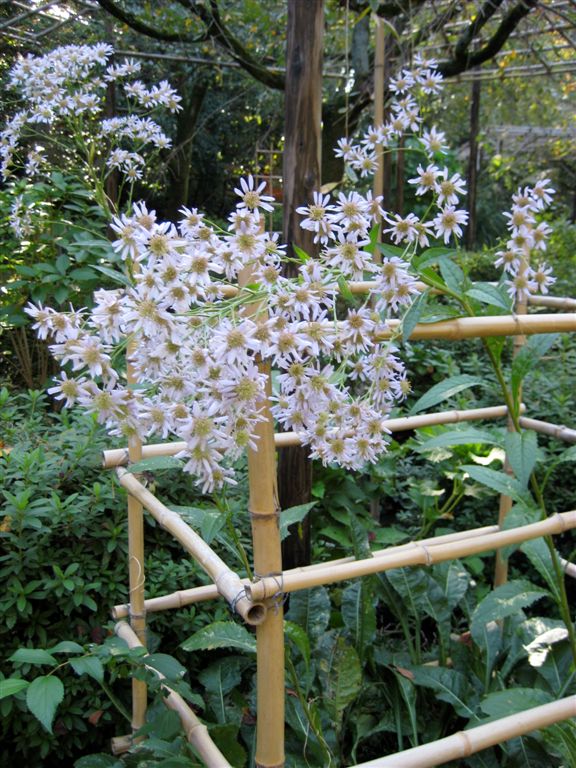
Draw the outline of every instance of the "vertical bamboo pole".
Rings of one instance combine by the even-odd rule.
[[[143,505],[129,493],[128,498],[128,528],[130,624],[142,645],[146,646],[146,632],[145,595],[144,584],[145,580],[144,563],[144,522]],[[147,704],[147,687],[144,681],[132,679],[132,729],[134,733],[145,724]],[[128,445],[129,460],[133,463],[142,459],[142,444],[138,437],[133,435],[129,438]],[[128,361],[127,366],[127,377],[128,385],[135,384],[135,378],[133,368]],[[128,352],[128,358],[132,350],[130,346]]]
[[[383,21],[378,15],[373,14],[373,18],[375,23],[375,42],[374,75],[374,121],[375,127],[384,123],[384,99],[385,77],[385,29]],[[383,149],[380,145],[377,149],[377,167],[373,181],[373,196],[383,195],[384,175],[384,153]]]
[[[256,768],[282,768],[284,764],[284,653],[283,608],[280,594],[269,607],[266,618],[256,629],[257,643],[257,725]],[[258,449],[248,451],[249,497],[254,553],[254,566],[255,576],[278,575],[280,592],[282,564],[279,518],[279,507],[276,482],[276,461],[272,418],[270,412],[268,399],[259,405],[266,418],[258,427]],[[270,395],[270,367],[261,364],[260,369],[268,374],[268,386],[267,399]]]
[[[508,577],[508,561],[503,555],[501,551],[497,551],[495,560],[494,587],[500,586],[506,582]],[[507,515],[512,507],[512,498],[501,494],[500,498],[498,524],[502,528]],[[514,311],[516,315],[526,315],[528,310],[527,299],[523,298],[515,301]],[[513,337],[513,359],[519,352],[525,343],[526,339],[525,335],[518,335]],[[507,426],[508,432],[515,432],[516,430],[512,414],[508,413]],[[527,259],[523,258],[519,270],[520,274],[524,274],[528,267],[528,263]],[[504,463],[504,471],[512,475],[512,470],[507,456]],[[517,400],[521,401],[522,397],[522,391],[520,390]]]

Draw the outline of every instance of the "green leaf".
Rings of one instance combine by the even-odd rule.
[[[340,277],[338,280],[338,285],[340,293],[343,299],[349,303],[354,303],[354,296],[348,284],[348,283],[344,277]]]
[[[413,681],[415,685],[432,689],[436,693],[436,698],[451,705],[458,715],[467,719],[472,718],[477,719],[474,715],[474,705],[468,680],[465,675],[456,670],[440,667],[422,666],[416,667],[410,666],[409,671],[413,676]]]
[[[547,590],[537,587],[527,580],[514,580],[496,588],[487,595],[477,607],[472,616],[470,629],[472,636],[477,643],[482,639],[482,632],[488,623],[500,621],[515,614],[521,609],[530,605],[545,596],[550,595]]]
[[[457,255],[457,251],[443,246],[436,246],[424,250],[414,261],[414,265],[416,269],[421,270],[438,264],[442,258],[453,258]]]
[[[513,360],[511,372],[511,385],[512,391],[516,399],[519,391],[520,384],[528,373],[535,368],[537,362],[553,345],[560,338],[559,334],[539,334],[530,337],[520,350]]]
[[[130,286],[131,283],[128,277],[122,272],[99,265],[94,265],[94,268],[115,282],[119,283],[125,286]]]
[[[60,254],[56,260],[55,265],[58,271],[61,275],[65,275],[65,274],[70,263],[69,257],[65,254]]]
[[[209,731],[210,735],[217,747],[218,747],[230,764],[239,768],[246,766],[247,756],[245,749],[240,745],[238,737],[238,725],[230,724],[210,725]]]
[[[288,613],[288,618],[302,627],[309,638],[312,645],[323,635],[329,623],[331,608],[330,600],[327,590],[323,587],[310,590],[301,590],[290,595],[290,605]]]
[[[332,632],[324,635],[317,647],[318,661],[318,672],[324,696],[324,704],[338,730],[342,720],[345,708],[355,700],[361,688],[362,682],[362,673],[360,661],[356,650],[346,642],[343,637]]]
[[[75,642],[71,641],[62,641],[50,649],[50,653],[84,653],[84,648],[79,644]]]
[[[84,657],[70,659],[70,665],[76,674],[80,676],[85,674],[91,677],[98,682],[103,682],[104,678],[104,670],[103,665],[99,658],[92,656],[88,656]]]
[[[309,261],[310,257],[305,251],[298,246],[294,244],[292,246],[294,252],[303,263],[305,263]]]
[[[466,279],[463,271],[452,258],[444,257],[439,260],[439,266],[441,274],[446,284],[451,291],[459,295],[464,290]]]
[[[525,503],[527,500],[527,491],[517,480],[507,473],[493,470],[486,467],[481,467],[474,465],[462,465],[460,469],[465,472],[474,480],[490,488],[498,493],[505,495],[520,503]]]
[[[182,643],[180,647],[187,651],[202,650],[212,650],[218,648],[235,648],[248,653],[256,653],[256,638],[243,626],[230,621],[219,621],[204,627]]]
[[[99,278],[98,274],[92,269],[88,267],[83,267],[81,268],[76,268],[70,271],[69,276],[72,280],[85,281],[98,280]]]
[[[466,428],[448,430],[429,438],[417,446],[417,452],[425,452],[436,448],[459,445],[464,445],[487,444],[498,445],[500,441],[493,433],[486,430],[480,430],[473,427],[464,427]]]
[[[26,703],[29,710],[41,723],[48,732],[52,733],[52,724],[57,707],[63,699],[64,695],[64,687],[60,679],[54,676],[42,676],[34,679],[27,688],[26,695]]]
[[[45,650],[41,649],[19,648],[8,660],[17,663],[25,663],[33,665],[50,665],[57,666],[58,662],[55,657]]]
[[[422,314],[426,307],[429,293],[427,291],[423,291],[412,303],[409,309],[404,315],[402,319],[402,336],[404,343],[408,340],[415,327],[419,321]]]
[[[496,719],[524,711],[530,708],[543,705],[552,702],[553,698],[550,694],[543,690],[534,688],[513,688],[506,690],[493,692],[480,702],[480,709],[492,718]]]
[[[394,257],[404,258],[404,251],[401,247],[385,243],[380,243],[378,247],[380,251],[384,256],[389,258]]]
[[[28,681],[16,678],[9,678],[0,680],[0,699],[16,694],[25,689],[29,685]]]
[[[282,511],[280,517],[280,535],[282,541],[289,535],[289,527],[303,521],[310,510],[317,503],[315,502],[308,503],[295,506]]]
[[[473,386],[484,385],[485,383],[482,378],[466,374],[462,374],[448,378],[429,389],[410,409],[410,414],[413,415],[421,411],[426,410],[448,399],[458,393]]]
[[[364,660],[367,649],[373,641],[376,631],[376,602],[371,578],[365,577],[345,587],[342,593],[342,604],[341,611],[344,624],[348,630],[361,660]]]
[[[159,653],[154,653],[143,657],[142,661],[147,666],[151,667],[165,677],[168,681],[181,679],[186,673],[186,669],[173,657],[167,654]]]
[[[427,267],[423,269],[419,269],[419,273],[421,278],[425,283],[431,287],[435,288],[441,292],[446,294],[447,287],[442,277],[437,274],[432,268]]]
[[[520,549],[529,560],[532,565],[544,579],[557,604],[561,605],[561,592],[556,575],[550,551],[545,541],[542,538],[524,542],[521,546]]]
[[[173,456],[157,456],[154,457],[143,459],[128,465],[126,468],[127,473],[151,472],[168,469],[182,469],[182,462]]]
[[[307,669],[308,670],[310,663],[310,642],[308,636],[303,628],[297,624],[291,621],[284,621],[284,629],[286,637],[296,646],[303,658]]]
[[[488,283],[476,283],[473,288],[469,289],[465,294],[468,296],[490,306],[495,306],[507,312],[511,312],[512,301],[506,292]]]
[[[198,674],[198,680],[210,694],[215,694],[222,699],[228,693],[240,685],[242,672],[247,660],[238,656],[231,656],[221,659],[201,670]]]
[[[108,754],[104,754],[100,753],[100,754],[89,755],[82,757],[74,762],[74,768],[123,768],[124,763],[120,761]]]
[[[505,447],[508,459],[515,476],[522,487],[527,488],[533,470],[539,456],[537,438],[536,432],[530,430],[519,433],[517,432],[511,432],[507,433],[505,441]]]

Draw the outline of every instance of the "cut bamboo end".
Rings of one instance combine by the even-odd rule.
[[[415,416],[384,420],[382,424],[383,429],[392,432],[409,430],[429,426],[470,421],[503,418],[508,414],[507,407],[503,405],[482,408],[463,410],[456,409],[439,412],[423,414]],[[182,442],[155,444],[143,446],[142,453],[143,458],[174,455],[186,448],[186,443]],[[128,452],[123,448],[103,451],[103,468],[112,468],[128,463]],[[276,448],[301,444],[301,436],[297,433],[291,432],[275,433],[274,440]],[[525,406],[521,405],[521,412],[525,412]]]
[[[124,753],[128,751],[133,746],[134,742],[133,736],[130,734],[117,737],[111,738],[111,751],[113,755],[119,755]]]
[[[232,768],[229,763],[212,740],[205,725],[202,723],[180,695],[170,689],[169,685],[166,685],[163,700],[167,707],[175,711],[180,718],[187,740],[194,746],[207,768]],[[127,622],[121,621],[115,625],[115,633],[128,644],[129,648],[145,647]],[[160,680],[164,680],[165,676],[152,667],[148,667]]]
[[[353,768],[432,768],[453,760],[463,759],[485,749],[503,742],[576,716],[576,696],[570,696],[555,702],[526,710],[492,722],[462,731],[437,741],[353,766]]]
[[[281,591],[285,593],[327,584],[407,566],[422,565],[431,565],[496,549],[548,535],[554,535],[576,527],[576,511],[555,514],[546,520],[516,528],[443,544],[431,546],[416,542],[413,549],[400,552],[391,551],[389,555],[383,555],[377,558],[372,557],[348,563],[334,565],[329,563],[310,572],[284,573],[281,580]],[[247,592],[254,601],[263,600],[278,594],[278,577],[272,578],[266,577],[247,586]]]
[[[267,608],[263,602],[250,600],[247,596],[245,587],[238,575],[228,567],[216,553],[175,511],[171,510],[159,500],[139,482],[137,478],[122,468],[117,468],[117,475],[121,484],[133,498],[137,499],[150,513],[162,527],[172,534],[212,579],[221,595],[228,601],[232,610],[237,613],[249,624],[255,626],[265,620]]]

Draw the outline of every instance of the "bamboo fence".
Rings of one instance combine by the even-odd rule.
[[[203,540],[176,512],[168,508],[140,483],[136,477],[122,468],[118,468],[117,473],[120,483],[128,492],[130,496],[136,499],[145,507],[161,526],[170,532],[194,558],[197,562],[213,580],[219,592],[228,602],[234,611],[238,613],[248,624],[255,625],[262,623],[266,615],[266,606],[261,602],[254,602],[246,597],[246,590],[240,579]]]
[[[233,768],[211,739],[208,730],[186,703],[180,694],[170,689],[169,685],[166,685],[163,700],[166,706],[177,713],[181,721],[184,732],[188,741],[195,749],[207,768]],[[125,622],[118,622],[115,627],[115,633],[128,644],[129,648],[145,647],[129,624]],[[147,666],[160,680],[166,679],[160,672],[152,667]]]
[[[466,758],[480,751],[503,742],[576,716],[576,696],[570,696],[548,704],[526,710],[452,735],[437,741],[353,766],[353,768],[432,768],[452,760]]]
[[[266,418],[259,424],[258,451],[248,451],[249,499],[254,555],[254,579],[240,579],[183,519],[149,492],[137,477],[120,466],[155,456],[175,455],[186,447],[182,442],[143,446],[133,438],[127,448],[104,452],[103,466],[117,468],[118,481],[128,490],[130,603],[113,608],[114,618],[130,618],[130,624],[120,620],[115,631],[132,646],[145,646],[146,612],[165,610],[223,596],[243,619],[257,628],[257,687],[256,768],[282,768],[284,764],[284,644],[282,598],[287,593],[407,566],[430,565],[524,542],[539,537],[557,534],[576,527],[576,511],[564,512],[533,524],[502,531],[503,515],[500,524],[409,543],[373,552],[371,556],[357,561],[350,557],[286,571],[282,570],[275,456],[276,449],[302,442],[299,433],[274,434],[268,403],[270,391],[261,405]],[[423,768],[470,754],[507,739],[576,715],[576,696],[490,723],[424,746],[362,764],[356,768],[395,766],[402,768]],[[146,600],[144,594],[143,508],[182,544],[209,576],[213,583]],[[454,319],[432,323],[418,323],[410,334],[409,339],[461,339],[497,336],[516,336],[520,342],[528,334],[576,330],[576,313],[526,315],[522,313],[506,316]],[[508,415],[505,405],[489,408],[447,411],[383,421],[382,430],[393,432],[433,425],[504,417]],[[170,691],[163,700],[179,714],[188,738],[208,768],[229,766],[208,736],[207,731],[177,693]],[[571,442],[576,442],[576,430],[522,417],[519,425]],[[146,711],[146,685],[136,680],[133,685],[133,733],[144,724]],[[576,309],[576,300],[543,298],[535,305],[565,310]],[[377,339],[392,339],[402,331],[398,321],[390,321]],[[355,294],[368,291],[374,284],[365,282],[348,285]],[[133,741],[133,736],[116,739],[118,749],[126,749]],[[562,560],[564,571],[574,577],[576,566]],[[231,286],[224,291],[225,296],[236,296],[239,289]],[[267,374],[270,388],[270,371],[260,362],[261,370]]]

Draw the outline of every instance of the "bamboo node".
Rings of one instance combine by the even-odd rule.
[[[278,508],[273,512],[261,512],[250,509],[250,518],[257,518],[258,520],[269,519],[278,519],[280,514],[280,509]]]
[[[565,518],[561,513],[557,513],[552,517],[557,519],[560,530],[562,533],[568,530],[569,529],[566,522]]]
[[[138,592],[144,585],[146,580],[143,567],[141,562],[139,558],[134,555],[130,555],[129,561],[132,560],[136,562],[138,571],[138,578],[136,583],[129,589],[130,595],[134,592]]]
[[[472,755],[475,751],[473,747],[472,743],[467,733],[463,731],[459,731],[458,735],[460,739],[463,743],[463,752],[460,757],[468,757]]]
[[[418,548],[422,550],[424,552],[425,560],[425,566],[429,566],[433,565],[433,559],[431,554],[427,546],[421,543],[416,543],[418,547]]]

